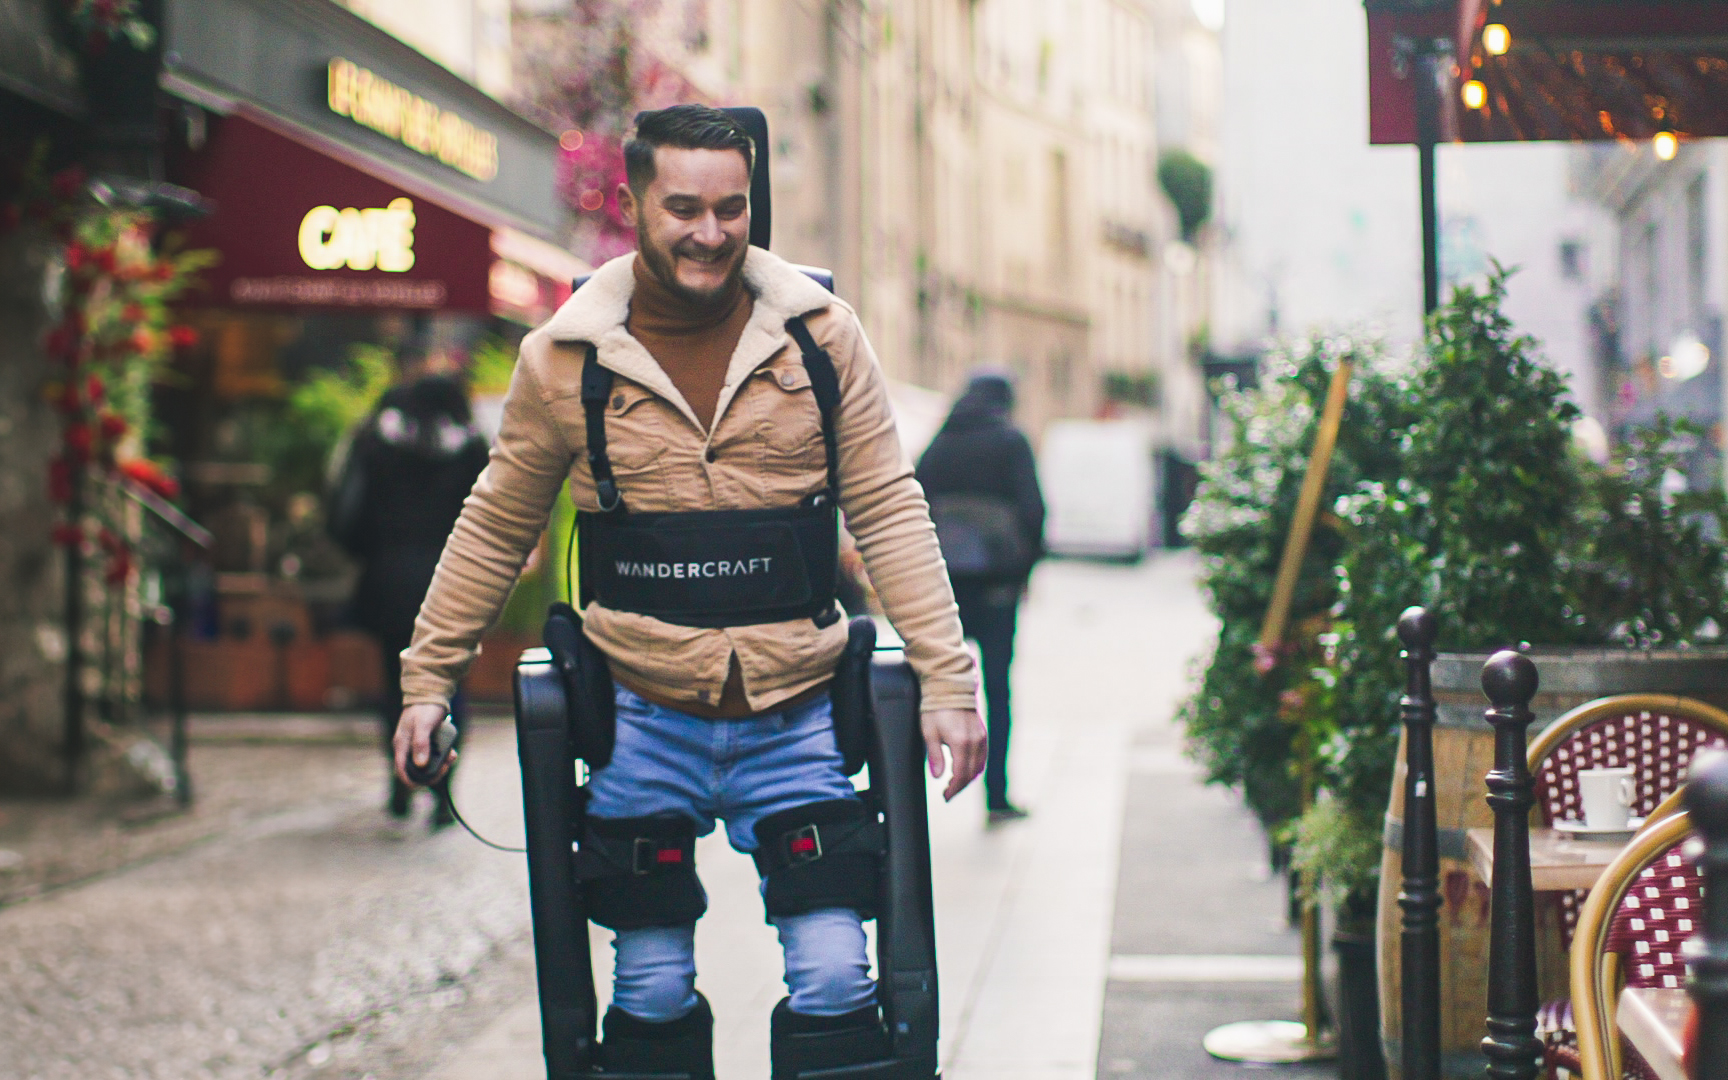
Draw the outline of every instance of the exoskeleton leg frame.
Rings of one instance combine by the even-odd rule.
[[[798,911],[827,906],[853,907],[878,920],[876,969],[881,1022],[872,1009],[842,1017],[802,1017],[782,1003],[773,1016],[774,1080],[933,1080],[937,1074],[938,1006],[928,829],[917,679],[898,654],[881,654],[871,662],[861,763],[869,766],[870,790],[850,806],[816,803],[765,819],[757,825],[769,910]],[[652,904],[656,920],[699,915],[705,902],[693,872],[693,835],[670,821],[654,819],[604,820],[587,818],[575,769],[588,735],[579,735],[570,715],[569,664],[559,665],[547,648],[525,651],[516,669],[515,690],[537,973],[548,1080],[603,1076],[608,1080],[708,1080],[713,1070],[706,1048],[712,1021],[704,1002],[692,1017],[653,1026],[614,1010],[605,1023],[608,1044],[619,1043],[616,1062],[601,1061],[587,921],[618,927]]]

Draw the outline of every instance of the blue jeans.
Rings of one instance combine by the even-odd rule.
[[[816,801],[857,796],[844,773],[827,696],[797,707],[734,720],[701,718],[648,702],[622,686],[616,687],[617,737],[611,761],[588,780],[588,814],[611,819],[675,813],[692,818],[700,836],[712,832],[717,818],[725,822],[729,842],[738,852],[755,851],[754,825],[764,816]],[[875,994],[860,915],[851,909],[835,908],[768,920],[776,927],[785,955],[785,978],[794,1011],[809,1015],[840,1015],[872,1004]],[[677,1019],[695,1007],[694,925],[622,931],[616,935],[613,1003],[629,1014],[654,1023]]]

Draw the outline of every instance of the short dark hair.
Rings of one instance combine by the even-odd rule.
[[[754,173],[754,144],[746,130],[735,120],[722,110],[703,104],[683,104],[637,114],[635,134],[623,145],[628,184],[638,198],[656,176],[654,153],[660,147],[688,149],[735,150],[743,155],[748,173]]]

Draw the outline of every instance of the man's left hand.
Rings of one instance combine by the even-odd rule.
[[[976,711],[968,709],[948,709],[923,712],[921,720],[922,732],[926,744],[931,777],[941,779],[946,763],[953,765],[944,792],[944,800],[950,800],[978,776],[985,766],[988,744],[986,727]],[[943,747],[948,751],[948,761],[944,760]]]

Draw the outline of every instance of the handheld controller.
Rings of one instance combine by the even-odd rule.
[[[414,785],[422,787],[431,786],[449,759],[457,738],[458,730],[452,718],[447,715],[432,737],[432,752],[425,766],[419,766],[414,763],[411,754],[405,765],[405,774]]]

